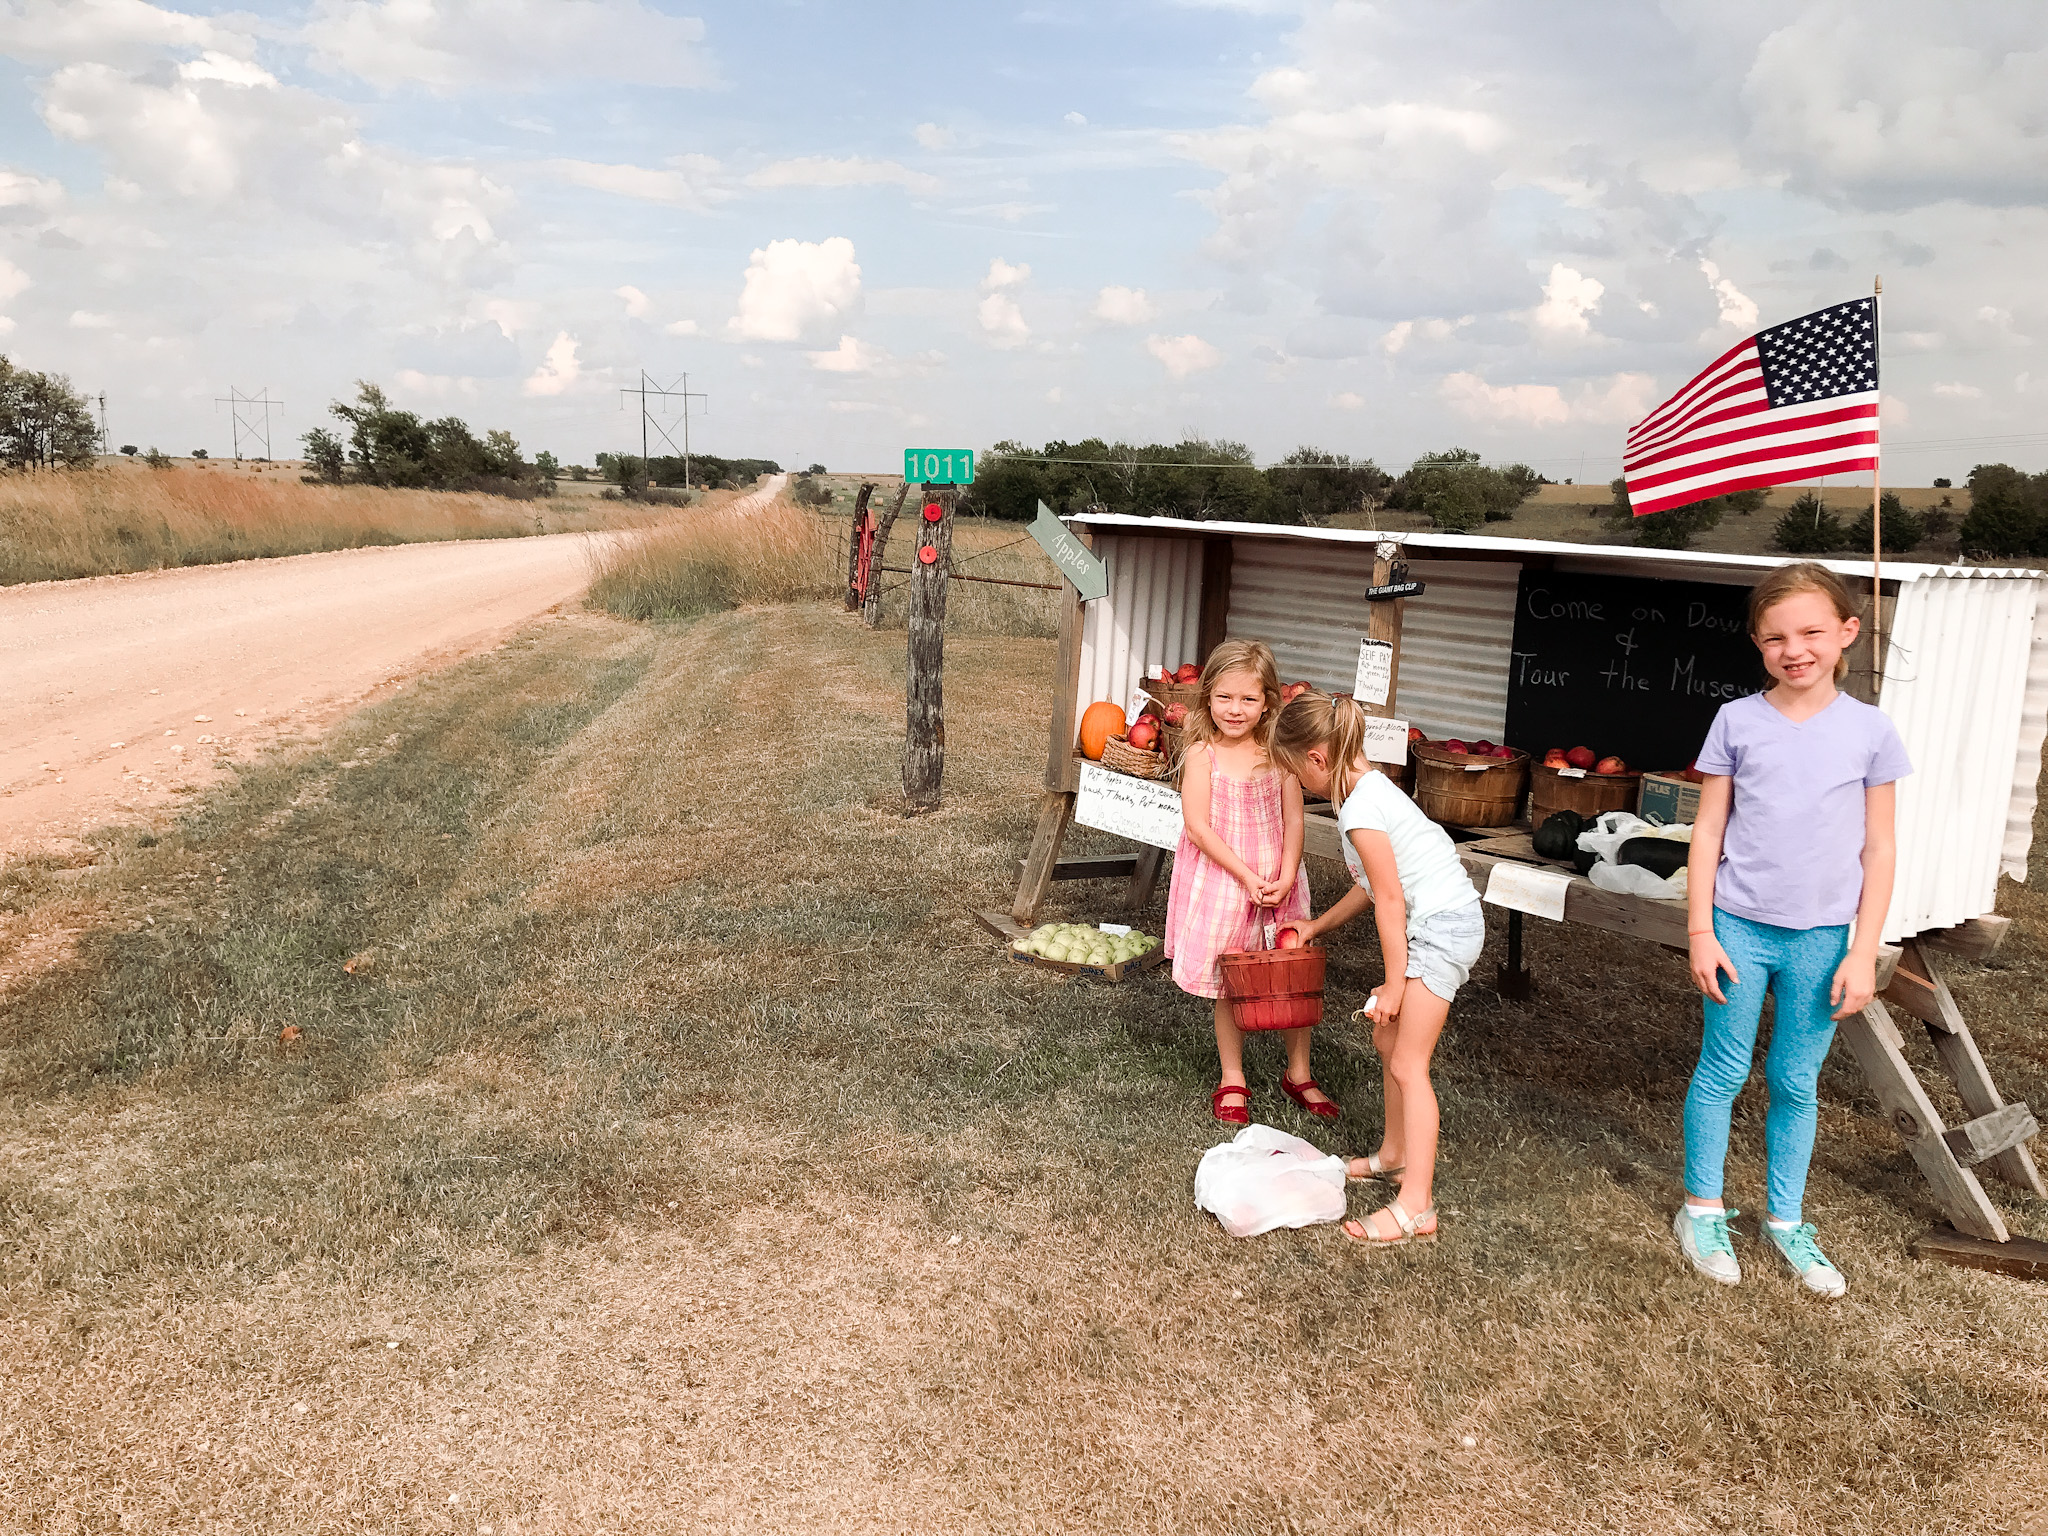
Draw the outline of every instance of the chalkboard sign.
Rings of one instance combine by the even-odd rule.
[[[1524,570],[1520,578],[1509,677],[1506,741],[1538,755],[1550,747],[1586,745],[1601,755],[1619,755],[1634,769],[1665,770],[1685,767],[1696,756],[1721,705],[1760,690],[1769,682],[1747,630],[1747,588],[1714,584]]]

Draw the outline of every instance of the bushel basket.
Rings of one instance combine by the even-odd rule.
[[[1566,776],[1557,769],[1539,763],[1532,765],[1529,801],[1529,821],[1532,828],[1540,826],[1549,815],[1568,809],[1589,820],[1611,811],[1633,811],[1637,807],[1642,776],[1641,772],[1601,775],[1588,771],[1582,776]]]
[[[1226,952],[1218,958],[1224,997],[1231,1003],[1233,1021],[1241,1031],[1258,1032],[1313,1026],[1322,1020],[1326,954],[1320,946],[1307,945],[1300,948]]]
[[[1413,742],[1410,749],[1415,766],[1414,800],[1427,816],[1443,825],[1480,827],[1504,826],[1514,821],[1529,774],[1530,761],[1527,753],[1517,750],[1512,758],[1500,759],[1453,753],[1433,743]]]

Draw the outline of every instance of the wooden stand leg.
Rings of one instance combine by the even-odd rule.
[[[1158,876],[1165,857],[1165,850],[1148,845],[1139,851],[1126,893],[1126,907],[1129,912],[1136,913],[1148,906],[1153,898]]]
[[[1523,955],[1523,913],[1509,908],[1507,915],[1508,959],[1497,968],[1497,992],[1505,999],[1518,1002],[1531,1000],[1535,993],[1533,977],[1525,963]]]
[[[1012,909],[1012,916],[1018,923],[1029,926],[1035,923],[1037,912],[1051,885],[1061,846],[1072,816],[1075,796],[1068,792],[1049,791],[1042,796],[1039,815]]]
[[[2000,1242],[2008,1240],[2009,1232],[1974,1173],[1960,1165],[1942,1136],[1946,1127],[1900,1050],[1902,1039],[1884,1003],[1874,1001],[1860,1013],[1842,1022],[1837,1034],[1849,1046],[1883,1110],[1901,1136],[1953,1226],[1963,1233]]]
[[[1925,979],[1936,1019],[1923,1020],[1940,1064],[1954,1084],[1961,1102],[1972,1117],[1988,1116],[2007,1105],[1994,1083],[1964,1016],[1920,941],[1907,940],[1903,955],[1919,978]],[[2048,1199],[2048,1188],[2028,1148],[2022,1143],[1990,1156],[1985,1164],[2008,1183]]]

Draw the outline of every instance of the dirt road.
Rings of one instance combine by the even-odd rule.
[[[223,764],[292,733],[315,731],[374,692],[404,687],[404,679],[492,644],[514,626],[580,595],[589,581],[594,535],[568,535],[384,547],[0,589],[0,861],[32,850],[58,848],[108,818],[149,813],[208,781]]]

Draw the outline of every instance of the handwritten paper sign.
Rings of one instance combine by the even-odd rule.
[[[1166,784],[1120,774],[1093,763],[1082,763],[1074,814],[1075,822],[1169,851],[1176,847],[1184,825],[1180,794]]]
[[[1369,761],[1397,765],[1405,764],[1408,758],[1408,723],[1404,720],[1368,716],[1365,721],[1364,752]]]
[[[1354,696],[1363,704],[1386,706],[1392,689],[1394,649],[1390,642],[1363,638],[1360,647],[1353,692]]]
[[[1555,922],[1563,921],[1566,895],[1572,878],[1560,871],[1503,861],[1492,866],[1483,899],[1486,903],[1539,916]]]

